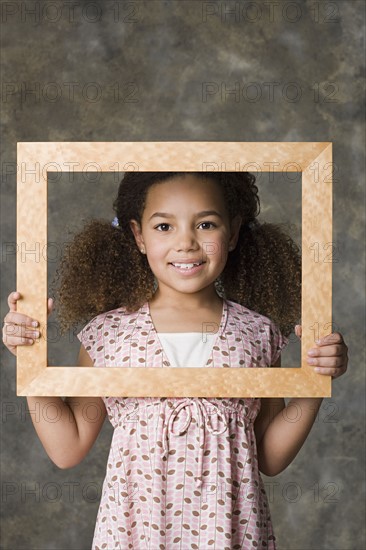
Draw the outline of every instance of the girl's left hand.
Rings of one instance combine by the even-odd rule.
[[[343,339],[342,335],[337,332],[328,335],[320,339],[320,343],[314,348],[308,349],[308,361],[309,365],[314,366],[314,370],[319,374],[331,375],[333,378],[337,378],[344,374],[347,370],[348,360],[348,348]],[[301,325],[295,325],[295,333],[300,339],[302,331]]]

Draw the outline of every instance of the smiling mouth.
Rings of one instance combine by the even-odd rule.
[[[201,262],[189,263],[181,263],[177,262],[173,263],[174,262],[170,262],[170,266],[171,265],[180,269],[191,269],[191,268],[199,266],[205,263],[204,261],[199,261]]]

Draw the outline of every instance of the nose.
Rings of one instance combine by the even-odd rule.
[[[177,233],[176,245],[175,247],[177,251],[186,251],[193,250],[195,251],[199,249],[199,244],[196,237],[195,232],[188,228],[180,230],[178,234]]]

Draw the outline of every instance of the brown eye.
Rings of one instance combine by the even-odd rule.
[[[201,225],[216,227],[216,226],[217,225],[212,222],[201,222],[200,226]],[[206,228],[207,230],[207,227]]]
[[[165,231],[165,229],[157,229],[160,228],[169,228],[169,224],[163,223],[158,225],[154,228],[160,231]]]

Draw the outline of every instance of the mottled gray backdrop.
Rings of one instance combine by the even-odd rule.
[[[2,239],[1,272],[1,319],[7,311],[7,294],[16,288],[15,228],[16,214],[16,142],[21,141],[332,141],[334,146],[333,329],[341,331],[349,347],[349,373],[333,383],[333,397],[324,400],[311,434],[294,462],[279,476],[265,480],[280,550],[361,550],[365,548],[364,517],[364,329],[364,185],[364,109],[363,100],[365,13],[363,0],[277,2],[153,0],[131,2],[78,0],[74,1],[2,1],[2,160],[1,219]],[[2,549],[90,549],[112,430],[108,420],[88,457],[72,470],[59,470],[49,459],[34,431],[24,398],[15,396],[15,360],[2,345],[1,373]],[[57,174],[49,183],[49,241],[55,243],[48,263],[50,283],[69,229],[74,230],[89,216],[113,219],[112,202],[124,167],[116,166],[116,174],[76,173],[71,181],[66,174]],[[284,222],[295,240],[301,243],[301,177],[258,174],[262,220]],[[78,344],[71,332],[61,340],[53,318],[49,350],[51,364],[75,364]],[[299,362],[299,343],[293,334],[283,357],[284,366]]]

